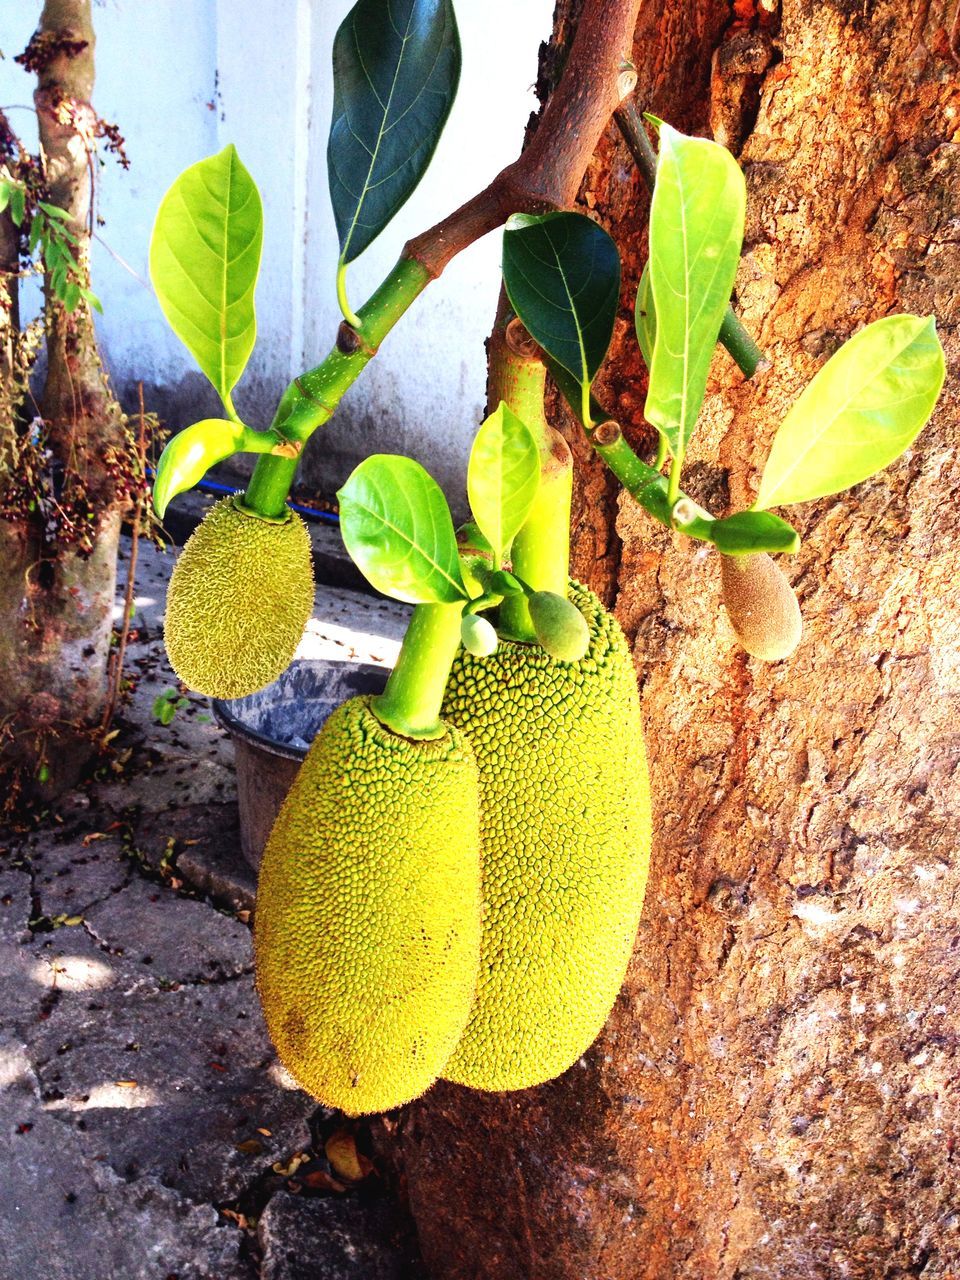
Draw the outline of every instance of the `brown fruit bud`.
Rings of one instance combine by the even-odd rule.
[[[721,555],[721,571],[723,600],[732,626],[743,648],[754,657],[770,662],[786,658],[795,650],[801,638],[802,621],[798,603],[790,583],[776,562],[766,552],[739,556]]]

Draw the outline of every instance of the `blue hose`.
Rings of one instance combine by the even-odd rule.
[[[323,511],[293,503],[288,503],[289,508],[309,520],[339,525],[339,516],[334,513]],[[194,487],[203,492],[226,494],[232,494],[239,491],[239,486],[227,486],[215,481],[203,479]],[[147,474],[151,479],[155,477],[155,469],[147,467]]]

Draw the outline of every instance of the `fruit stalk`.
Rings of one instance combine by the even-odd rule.
[[[289,384],[278,405],[270,428],[287,440],[304,444],[315,430],[330,419],[344,394],[376,354],[379,345],[432,278],[416,259],[402,255],[386,278],[359,311],[362,335],[347,325],[341,326],[336,345],[321,364],[302,374]],[[245,505],[265,516],[276,517],[282,510],[296,471],[297,459],[265,455],[258,460],[246,492]]]
[[[544,412],[545,366],[537,356],[526,349],[515,325],[495,329],[490,342],[488,401],[491,407],[503,400],[534,434],[540,450],[541,473],[539,490],[527,520],[513,542],[511,563],[514,573],[535,590],[566,596],[569,565],[569,531],[573,475],[572,455],[564,438],[548,423]],[[526,596],[507,596],[500,609],[500,624],[504,635],[532,643],[536,638]]]
[[[440,710],[449,673],[460,642],[461,603],[448,604],[421,604],[415,608],[401,647],[401,651],[383,694],[372,700],[371,711],[385,727],[404,737],[418,740],[441,737],[445,731],[440,719]]]

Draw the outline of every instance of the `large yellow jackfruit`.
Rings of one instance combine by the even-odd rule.
[[[642,909],[651,840],[649,794],[638,692],[629,651],[619,626],[592,593],[572,583],[570,596],[590,625],[590,646],[580,662],[555,660],[537,646],[502,641],[495,655],[480,659],[462,651],[454,661],[442,715],[471,738],[479,770],[484,919],[477,998],[467,1030],[442,1075],[449,1080],[486,1090],[511,1090],[535,1085],[561,1074],[587,1049],[602,1028],[622,983]]]
[[[270,1033],[280,1058],[301,1086],[322,1102],[353,1114],[391,1109],[421,1094],[437,1078],[464,1030],[477,986],[480,939],[480,897],[478,785],[474,755],[460,731],[448,728],[442,738],[412,742],[385,729],[370,711],[368,698],[354,698],[337,710],[321,730],[296,778],[268,840],[260,872],[254,930],[257,987]]]
[[[174,568],[168,591],[165,621],[165,643],[170,662],[180,679],[191,689],[217,698],[238,698],[266,687],[289,666],[313,608],[314,590],[310,538],[302,519],[293,512],[282,524],[262,520],[239,509],[231,496],[216,504],[189,538]]]

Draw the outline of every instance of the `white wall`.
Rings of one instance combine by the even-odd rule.
[[[146,283],[148,242],[154,212],[165,189],[185,166],[233,140],[263,191],[266,223],[264,257],[258,293],[259,344],[235,399],[251,424],[265,425],[288,378],[322,359],[332,344],[339,318],[333,289],[338,246],[327,192],[325,151],[332,101],[330,62],[333,35],[353,0],[95,0],[94,17],[98,36],[96,106],[126,137],[131,169],[125,174],[109,160],[100,175],[99,210],[106,222],[94,255],[94,286],[106,308],[99,327],[108,364],[124,399],[131,402],[137,379],[143,379],[149,400],[177,428],[216,409],[216,400],[165,323]],[[494,314],[499,284],[500,235],[492,235],[456,259],[399,324],[329,426],[313,437],[302,473],[313,487],[330,494],[363,455],[374,450],[407,452],[426,463],[460,509],[466,454],[484,404],[484,342]],[[431,168],[417,192],[376,244],[350,269],[350,298],[358,306],[393,264],[405,240],[453,210],[515,156],[531,109],[539,43],[549,31],[554,0],[457,0],[464,59],[460,92]],[[0,3],[0,103],[30,103],[31,80],[11,59],[27,41],[42,7],[39,0]],[[10,120],[30,137],[30,116],[18,110]]]

